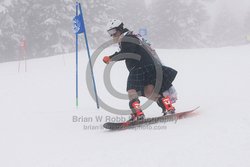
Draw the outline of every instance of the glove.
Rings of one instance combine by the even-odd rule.
[[[111,60],[109,56],[105,56],[104,58],[103,56],[103,62],[107,64],[110,63]]]

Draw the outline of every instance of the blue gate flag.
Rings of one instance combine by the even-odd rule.
[[[77,7],[79,7],[80,11],[79,15],[76,15],[73,19],[73,29],[75,34],[78,34],[85,33],[85,27],[84,23],[83,18],[81,7],[81,4],[77,2]]]

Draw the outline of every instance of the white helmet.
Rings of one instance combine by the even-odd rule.
[[[123,22],[119,21],[121,20],[115,19],[113,19],[109,21],[107,25],[107,31],[112,30],[110,29],[115,29],[116,28],[118,30],[123,30]]]

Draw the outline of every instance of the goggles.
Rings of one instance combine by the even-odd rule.
[[[114,28],[109,30],[108,31],[109,35],[112,36],[116,34],[117,32],[118,31]]]

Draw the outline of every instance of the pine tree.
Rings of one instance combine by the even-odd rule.
[[[241,21],[231,14],[230,9],[229,9],[224,6],[220,8],[220,11],[215,21],[215,22],[212,34],[213,34],[213,40],[216,46],[219,47],[221,46],[236,45],[244,42],[242,41],[245,40],[245,36],[243,32],[243,27]]]
[[[1,2],[0,3],[0,46],[0,62],[4,61],[8,61],[10,59],[15,59],[16,57],[16,53],[12,51],[15,51],[17,46],[16,47],[17,39],[17,35],[15,32],[16,29],[15,28],[17,24],[16,24],[15,20],[12,15],[12,7],[13,9],[12,1],[9,1],[9,3],[5,1]]]
[[[198,1],[194,0],[184,1],[186,0],[156,0],[152,5],[152,22],[151,29],[154,33],[153,36],[154,42],[157,46],[162,47],[173,48],[182,47],[193,47],[199,45],[202,39],[200,28],[203,23],[209,19],[204,8]]]
[[[95,48],[99,46],[109,38],[108,33],[107,35],[106,27],[108,20],[114,16],[116,12],[114,5],[116,1],[114,0],[91,0],[87,1],[84,1],[84,3],[82,3],[84,16],[86,29],[90,45],[90,47]]]
[[[244,23],[245,29],[246,39],[249,44],[250,40],[250,11],[249,11],[246,16],[245,21],[245,25]]]
[[[51,54],[55,54],[68,52],[72,50],[73,38],[74,40],[72,29],[72,17],[74,14],[74,7],[72,2],[60,0],[56,1],[50,0],[45,1],[41,0],[37,0],[35,4],[31,3],[29,9],[30,9],[29,13],[27,17],[27,27],[29,42],[32,46],[32,53],[37,54],[44,56],[47,56]]]
[[[26,39],[29,56],[29,58],[36,57],[52,55],[58,53],[64,53],[73,50],[73,43],[74,36],[72,30],[72,19],[74,15],[74,6],[73,2],[69,1],[60,0],[56,1],[50,0],[45,1],[41,0],[37,0],[35,3],[31,0],[12,0],[11,5],[7,8],[8,13],[1,19],[1,30],[4,35],[1,46],[3,52],[5,48],[4,56],[11,60],[18,58],[20,41],[23,37]]]
[[[120,1],[114,0],[92,0],[88,1],[83,2],[86,25],[90,43],[92,47],[98,47],[104,42],[110,39],[107,33],[106,25],[110,19],[118,19],[124,22],[126,28],[128,28],[137,32],[139,28],[148,26],[144,23],[147,23],[146,19],[145,14],[147,14],[145,5],[144,1],[140,0],[118,0]]]
[[[126,27],[136,32],[137,33],[140,28],[148,27],[148,23],[147,18],[149,17],[149,13],[147,11],[146,6],[144,1],[140,0],[120,0],[115,2],[116,12],[117,13],[113,16],[116,16],[121,20],[124,22],[125,26]]]

